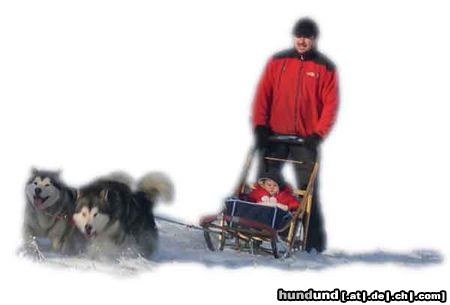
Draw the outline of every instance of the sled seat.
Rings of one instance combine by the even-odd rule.
[[[292,219],[292,214],[288,211],[286,211],[277,207],[268,206],[231,197],[226,200],[225,203],[224,215],[229,217],[231,221],[229,225],[246,223],[247,224],[251,221],[255,225],[261,224],[266,228],[268,227],[276,231],[282,231],[287,227]]]

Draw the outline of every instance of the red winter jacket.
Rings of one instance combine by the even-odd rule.
[[[315,133],[323,137],[327,135],[335,119],[338,105],[338,88],[337,73],[333,63],[322,54],[314,50],[301,56],[294,48],[279,53],[272,57],[267,64],[257,89],[254,101],[252,119],[253,127],[260,125],[268,126],[276,133],[303,136],[307,136]]]
[[[297,209],[300,204],[297,200],[292,194],[292,190],[289,186],[285,186],[279,193],[274,196],[271,196],[268,191],[264,189],[260,184],[256,184],[255,189],[251,191],[248,195],[248,200],[255,202],[261,202],[263,196],[274,197],[276,198],[278,203],[288,206],[288,210],[293,210]]]

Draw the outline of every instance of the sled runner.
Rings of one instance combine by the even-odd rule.
[[[293,193],[297,196],[301,204],[296,210],[289,212],[275,206],[269,206],[244,200],[251,187],[246,183],[252,162],[256,154],[256,149],[251,147],[247,160],[240,178],[240,182],[233,196],[225,200],[224,206],[220,214],[205,216],[200,220],[200,224],[204,231],[204,237],[208,248],[212,251],[221,251],[227,246],[233,247],[237,250],[247,250],[253,253],[260,251],[272,253],[275,258],[288,257],[294,251],[305,249],[308,235],[309,220],[311,211],[314,182],[319,168],[318,161],[314,165],[306,189],[293,189]],[[270,141],[301,145],[303,144],[303,139],[295,136],[288,136],[278,135],[270,137]],[[278,162],[300,164],[306,164],[301,160],[291,160],[266,157],[265,159]]]

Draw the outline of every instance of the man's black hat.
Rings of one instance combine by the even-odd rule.
[[[293,36],[298,37],[317,38],[319,34],[319,30],[318,26],[315,21],[309,18],[305,17],[298,20],[293,29]]]

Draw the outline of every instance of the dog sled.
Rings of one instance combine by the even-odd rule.
[[[296,210],[289,212],[275,206],[263,205],[245,200],[246,196],[253,186],[248,184],[247,181],[252,162],[256,154],[256,149],[252,147],[249,153],[234,195],[226,199],[222,211],[218,214],[205,216],[200,221],[200,225],[203,229],[205,241],[209,251],[222,251],[226,247],[230,247],[240,251],[247,251],[253,254],[258,253],[271,253],[275,258],[288,257],[295,251],[305,250],[308,234],[309,221],[313,202],[313,189],[319,166],[317,160],[314,164],[306,189],[293,189],[293,193],[297,197],[300,204]],[[278,135],[270,138],[271,142],[280,142],[297,145],[301,145],[305,142],[301,137]],[[265,159],[277,162],[290,163],[302,166],[306,161],[266,157]]]

